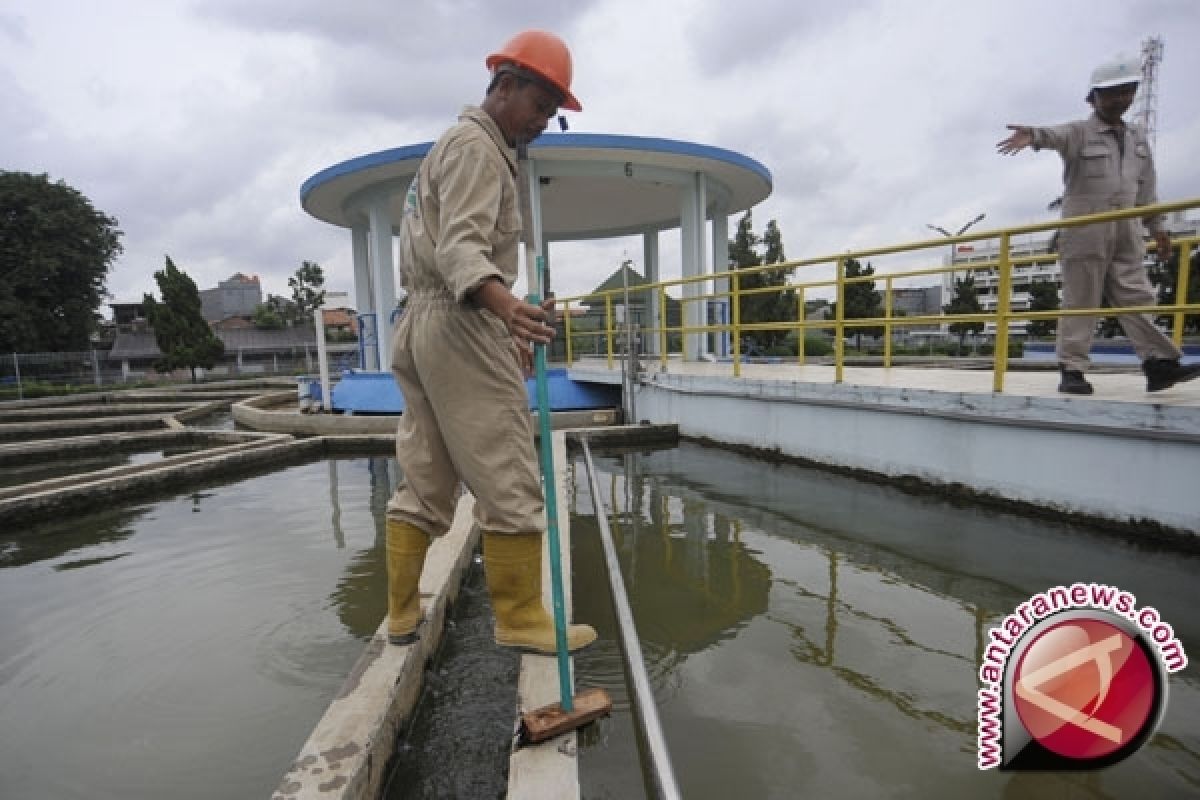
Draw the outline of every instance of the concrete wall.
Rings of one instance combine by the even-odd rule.
[[[927,392],[912,390],[661,374],[647,376],[636,394],[639,417],[658,423],[677,423],[681,436],[700,437],[839,467],[863,470],[893,479],[918,479],[933,487],[963,488],[1004,501],[1137,526],[1147,520],[1178,532],[1200,533],[1200,506],[1195,497],[1195,466],[1200,463],[1200,433],[1195,412],[1172,414],[1160,407],[1128,404],[1068,404],[1058,399]]]

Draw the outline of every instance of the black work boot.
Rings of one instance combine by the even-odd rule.
[[[1093,393],[1093,387],[1084,377],[1082,372],[1078,370],[1070,370],[1064,367],[1060,367],[1061,375],[1061,380],[1058,388],[1058,392],[1081,395],[1089,395]]]
[[[1181,365],[1178,359],[1147,359],[1143,364],[1143,371],[1147,379],[1147,392],[1154,392],[1164,390],[1177,384],[1200,377],[1200,364],[1186,365]]]

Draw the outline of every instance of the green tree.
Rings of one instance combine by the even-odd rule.
[[[313,312],[324,303],[325,291],[321,288],[324,284],[324,276],[322,268],[315,262],[303,261],[301,266],[288,280],[288,284],[292,291],[292,301],[294,308],[292,321],[307,324],[311,324],[313,317]]]
[[[46,175],[0,171],[0,351],[42,352],[86,349],[98,319],[97,313],[106,295],[105,282],[108,271],[122,250],[117,220],[96,210],[86,196],[61,181],[52,183]]]
[[[739,316],[741,324],[765,322],[789,322],[797,319],[795,290],[784,288],[795,268],[785,267],[753,273],[745,273],[751,268],[787,262],[782,235],[775,220],[770,220],[762,238],[753,232],[751,212],[746,212],[739,222],[735,238],[729,242],[729,267],[739,270]],[[787,339],[788,330],[752,330],[745,334],[755,348],[765,351],[780,345]],[[765,289],[770,287],[781,287],[779,291],[744,294],[748,290]]]
[[[1033,282],[1030,287],[1030,299],[1029,310],[1034,311],[1046,311],[1057,310],[1061,307],[1059,293],[1057,285],[1054,281],[1039,280]],[[1044,336],[1053,335],[1056,331],[1057,319],[1037,319],[1028,321],[1026,330],[1029,334],[1035,336]]]
[[[196,368],[212,368],[224,351],[224,346],[203,317],[199,293],[193,279],[178,269],[168,255],[165,260],[165,269],[154,274],[163,300],[158,303],[152,295],[146,294],[143,299],[148,322],[154,331],[157,344],[163,355],[155,364],[157,371],[168,372],[182,368],[190,368],[192,381],[196,382]]]
[[[253,321],[255,328],[262,330],[277,330],[284,327],[284,317],[268,304],[259,304],[255,309],[253,317]]]
[[[955,292],[950,302],[942,307],[945,314],[968,314],[981,313],[983,309],[979,301],[975,288],[974,277],[968,273],[961,279],[955,279]],[[982,321],[962,321],[951,323],[948,327],[949,331],[959,335],[959,349],[960,353],[965,350],[965,338],[968,333],[978,334],[983,331],[985,326]]]
[[[859,281],[845,284],[844,294],[845,304],[844,319],[865,319],[882,317],[884,313],[881,293],[875,289],[875,281]],[[858,260],[851,258],[846,260],[845,271],[845,278],[864,277],[874,275],[874,270],[869,261],[864,267]],[[882,326],[870,326],[850,328],[855,338],[855,347],[860,350],[862,335],[881,336],[884,330]],[[830,318],[836,317],[837,307],[836,302],[830,304]]]

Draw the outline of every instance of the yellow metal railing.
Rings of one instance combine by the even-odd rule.
[[[753,331],[796,331],[797,363],[804,364],[805,330],[832,328],[835,383],[844,381],[845,337],[858,328],[884,328],[883,366],[892,366],[892,333],[895,328],[974,322],[994,323],[993,364],[993,390],[1001,393],[1008,362],[1010,323],[1020,320],[1057,319],[1068,316],[1115,316],[1146,313],[1172,317],[1171,338],[1177,346],[1182,343],[1185,315],[1200,315],[1200,303],[1186,303],[1191,255],[1200,242],[1200,235],[1172,240],[1172,249],[1179,254],[1174,303],[1169,305],[1041,311],[1014,310],[1011,304],[1014,268],[1056,262],[1056,253],[1014,257],[1011,252],[1014,236],[1157,214],[1164,214],[1200,207],[1200,198],[942,238],[848,252],[841,254],[674,279],[628,287],[630,296],[657,297],[659,324],[640,328],[643,334],[658,337],[658,357],[666,367],[672,335],[678,335],[681,346],[689,334],[729,333],[733,376],[740,376],[742,360],[741,335]],[[895,280],[950,273],[996,271],[998,278],[996,310],[981,313],[895,316],[893,301]],[[614,299],[623,288],[557,299],[566,319],[566,355],[568,364],[575,360],[573,336],[604,337],[608,368],[612,369],[615,357],[614,341],[620,330],[614,319]],[[928,268],[846,277],[847,262],[927,250],[940,252],[949,244],[999,240],[996,259]],[[775,294],[794,290],[797,300],[797,319],[748,323],[741,321],[740,298],[760,294]],[[680,287],[684,295],[678,298],[682,324],[687,304],[728,298],[731,312],[726,323],[667,326],[668,288]],[[847,284],[884,282],[883,317],[849,319],[844,316]],[[832,266],[836,277],[742,290],[740,285],[746,275],[784,270],[791,272],[820,266]],[[807,319],[804,309],[807,290],[832,286],[836,302],[834,319]],[[571,325],[571,305],[595,306],[602,300],[604,308],[604,327],[583,331]],[[702,291],[689,295],[685,287],[728,281],[727,291]]]

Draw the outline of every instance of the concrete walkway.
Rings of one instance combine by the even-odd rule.
[[[397,738],[420,694],[424,665],[434,654],[442,638],[448,606],[457,594],[480,535],[472,519],[474,499],[466,494],[460,501],[451,530],[432,545],[420,581],[422,608],[426,618],[419,641],[403,648],[386,644],[386,619],[382,622],[338,694],[316,726],[272,797],[276,800],[370,800],[380,796]],[[576,733],[572,732],[539,745],[514,749],[511,754],[507,797],[511,800],[569,799],[580,797]],[[519,666],[517,714],[559,701],[555,657],[523,655]],[[558,505],[566,610],[571,613],[570,517],[567,503],[561,497]],[[567,459],[564,434],[554,435],[555,486],[564,486]],[[543,603],[552,608],[548,558],[543,556]]]
[[[1089,397],[1067,396],[1056,391],[1060,376],[1057,370],[1010,370],[1005,373],[1003,395],[1018,397],[1038,397],[1194,408],[1200,408],[1200,379],[1157,393],[1146,393],[1144,376],[1139,371],[1107,369],[1090,373],[1086,377],[1095,386],[1095,394]],[[993,394],[993,372],[989,369],[957,369],[949,365],[945,368],[924,366],[865,367],[861,366],[844,366],[842,386],[868,386],[898,389],[915,389],[960,394]],[[764,380],[835,386],[836,368],[830,364],[741,363],[741,380]],[[733,366],[731,362],[684,361],[671,357],[666,368],[666,373],[699,376],[733,378]],[[620,384],[620,365],[617,361],[610,370],[605,359],[589,358],[577,361],[570,366],[570,374],[578,379],[591,380],[606,374],[605,382]],[[647,359],[641,363],[643,375],[653,375],[661,372],[660,361]]]

